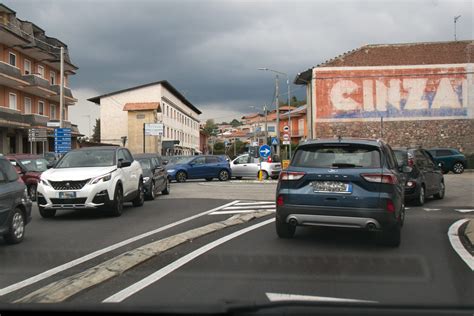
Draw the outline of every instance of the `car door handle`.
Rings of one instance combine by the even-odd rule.
[[[248,165],[246,164],[243,165],[244,167]]]

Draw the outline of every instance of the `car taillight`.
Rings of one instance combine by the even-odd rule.
[[[281,196],[281,195],[277,197],[277,206],[282,206],[284,205],[283,196]]]
[[[395,212],[395,208],[394,204],[392,200],[387,200],[387,204],[386,208],[389,213],[391,213]]]
[[[361,175],[366,181],[376,183],[395,184],[398,182],[397,178],[392,174],[361,174]]]
[[[292,181],[301,179],[306,173],[304,172],[296,172],[286,171],[280,173],[280,180],[285,181]]]

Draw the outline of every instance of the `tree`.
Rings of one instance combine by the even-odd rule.
[[[205,135],[209,136],[216,134],[214,132],[217,127],[213,119],[208,119],[203,129]]]
[[[94,142],[100,142],[101,137],[100,132],[100,119],[96,119],[96,123],[93,129],[92,140]]]
[[[233,119],[230,123],[234,128],[242,125],[242,123],[236,119]]]

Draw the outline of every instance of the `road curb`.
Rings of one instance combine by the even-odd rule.
[[[461,232],[462,234],[470,245],[472,248],[474,245],[474,220],[469,220],[469,221],[465,227],[465,229]]]
[[[463,243],[465,228],[467,227],[466,225],[471,219],[461,219],[453,223],[449,228],[448,233],[448,237],[452,247],[459,256],[467,265],[474,272],[474,256],[469,246],[467,240]]]

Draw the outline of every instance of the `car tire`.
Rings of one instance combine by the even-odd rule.
[[[460,174],[464,172],[464,165],[460,162],[456,162],[453,166],[452,171],[456,174]]]
[[[284,239],[289,239],[294,237],[296,229],[296,226],[292,225],[280,220],[281,219],[276,218],[275,222],[276,232],[278,237]]]
[[[156,188],[155,185],[154,181],[151,181],[150,188],[149,187],[149,192],[146,197],[147,200],[154,200],[156,196],[155,193]]]
[[[166,179],[166,182],[165,189],[162,190],[162,194],[165,195],[171,194],[170,193],[170,191],[171,187],[169,179]]]
[[[440,191],[436,194],[434,194],[434,198],[439,199],[443,199],[445,195],[445,186],[444,182],[441,182],[440,185]]]
[[[56,214],[56,210],[54,209],[45,209],[44,207],[38,206],[39,212],[41,217],[46,218],[53,218]]]
[[[269,178],[267,177],[269,177],[267,172],[265,170],[261,170],[262,175],[262,179],[265,180]],[[257,180],[258,178],[258,172],[257,174]]]
[[[204,179],[207,181],[211,181],[214,179],[212,177],[208,177]]]
[[[140,178],[138,186],[138,194],[132,201],[133,206],[135,207],[139,207],[144,205],[145,196],[144,195],[143,180]]]
[[[117,217],[121,216],[123,212],[123,190],[121,186],[122,185],[117,185],[115,189],[114,195],[114,199],[109,212],[111,216]]]
[[[228,181],[230,177],[228,171],[224,169],[223,168],[220,172],[219,170],[218,179],[220,181]]]
[[[187,175],[184,171],[180,171],[176,173],[176,181],[182,183],[186,181],[187,179]]]
[[[33,185],[28,186],[28,194],[31,200],[32,201],[36,201],[37,189],[37,185],[35,184],[31,184]]]
[[[10,220],[8,232],[3,236],[6,243],[11,244],[16,244],[21,242],[24,238],[25,228],[26,224],[25,217],[22,211],[17,207],[13,212]]]
[[[424,185],[423,184],[420,188],[419,194],[418,195],[414,202],[415,205],[418,206],[423,206],[425,202],[426,197],[426,193]]]
[[[401,229],[400,225],[396,225],[385,229],[381,231],[377,231],[376,233],[377,243],[378,244],[382,246],[395,247],[399,247],[401,242]]]

